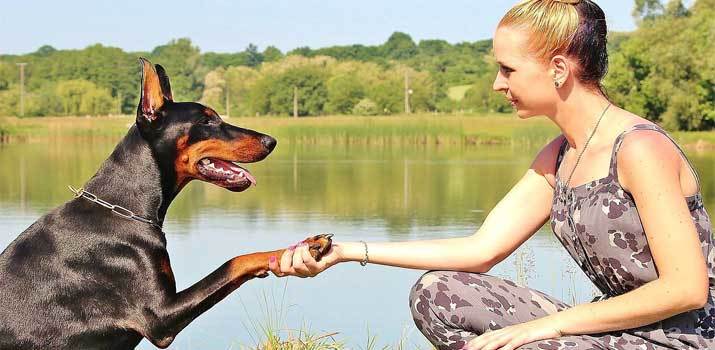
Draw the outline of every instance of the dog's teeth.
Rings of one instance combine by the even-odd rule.
[[[216,169],[214,165],[214,163],[209,163],[208,166],[209,168]]]
[[[202,164],[206,165],[210,163],[210,160],[208,159],[203,159],[201,160]]]
[[[238,177],[239,176],[242,178],[246,177],[245,176],[245,175],[242,171],[238,173]]]

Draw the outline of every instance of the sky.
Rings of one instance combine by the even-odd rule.
[[[451,43],[491,38],[498,21],[517,0],[410,0],[335,0],[329,1],[307,0],[257,0],[251,1],[231,0],[150,0],[126,0],[122,1],[96,0],[9,0],[0,5],[0,54],[20,54],[32,52],[43,45],[50,45],[58,49],[80,49],[96,43],[121,48],[127,51],[151,51],[154,47],[168,43],[171,39],[187,37],[204,52],[241,52],[252,42],[262,51],[267,45],[274,45],[284,52],[303,46],[318,48],[327,46],[356,44],[373,45],[384,43],[394,30],[409,33],[416,42],[423,39],[444,39]],[[633,0],[596,0],[606,14],[609,30],[628,31],[636,29],[631,14]]]

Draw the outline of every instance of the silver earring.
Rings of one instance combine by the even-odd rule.
[[[554,81],[555,87],[558,88],[560,87],[560,82],[556,81]]]

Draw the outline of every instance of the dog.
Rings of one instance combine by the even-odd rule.
[[[166,348],[189,323],[251,278],[268,276],[268,258],[282,256],[283,250],[255,253],[234,257],[201,280],[184,290],[177,292],[162,226],[167,209],[180,190],[191,180],[199,179],[238,193],[256,183],[249,171],[237,164],[261,161],[276,147],[276,140],[270,136],[225,123],[215,111],[201,104],[192,102],[174,102],[168,77],[164,69],[141,57],[142,77],[140,100],[135,123],[84,188],[75,191],[76,197],[40,218],[14,240],[0,256],[0,349],[133,349],[144,337],[159,348]],[[318,259],[331,248],[331,235],[318,235],[305,240],[314,258]]]

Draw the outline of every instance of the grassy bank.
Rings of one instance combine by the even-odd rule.
[[[557,133],[557,129],[544,120],[534,120],[522,121],[514,116],[494,114],[481,116],[443,116],[425,115],[368,117],[336,116],[294,118],[263,117],[233,118],[227,119],[229,123],[271,134],[284,143],[305,143],[328,144],[345,143],[378,144],[453,144],[457,145],[543,143]],[[120,137],[134,121],[132,116],[113,116],[111,117],[50,117],[21,119],[12,117],[0,118],[0,130],[4,130],[5,140],[15,142],[31,142],[54,137]]]
[[[489,114],[477,116],[439,115],[422,114],[424,115],[359,117],[353,116],[334,116],[291,118],[281,117],[247,117],[226,119],[229,123],[267,133],[277,138],[282,143],[340,144],[348,143],[384,145],[397,144],[427,144],[476,145],[492,144],[511,145],[542,145],[559,133],[558,129],[545,118],[522,120],[513,115],[499,114]],[[31,118],[0,117],[0,142],[32,142],[54,137],[103,137],[120,138],[133,123],[134,116],[112,116],[107,117],[53,117]],[[715,131],[675,132],[671,134],[685,147],[700,149],[715,149]]]

